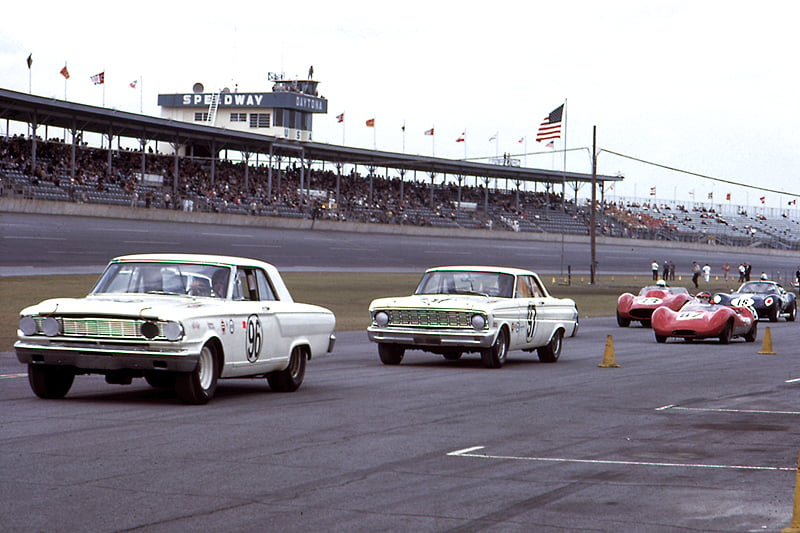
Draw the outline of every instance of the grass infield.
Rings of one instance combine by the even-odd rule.
[[[331,309],[337,317],[337,331],[365,330],[369,323],[368,308],[370,301],[378,297],[410,295],[423,273],[405,273],[287,272],[282,275],[295,301],[320,305]],[[92,288],[99,276],[93,275],[61,275],[0,278],[0,353],[13,351],[20,309],[48,298],[85,296]],[[650,276],[598,276],[595,284],[589,284],[589,276],[573,276],[570,283],[557,276],[543,275],[542,279],[553,296],[573,298],[577,303],[581,318],[588,317],[615,316],[617,297],[624,292],[637,292],[642,286],[652,283]],[[713,278],[707,285],[701,281],[700,289],[712,292],[726,292],[738,286],[736,280]],[[674,286],[684,286],[694,293],[690,278],[682,278],[670,283]]]

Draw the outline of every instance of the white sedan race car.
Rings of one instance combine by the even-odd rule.
[[[530,271],[510,268],[474,266],[450,266],[427,269],[413,296],[373,300],[369,309],[372,322],[367,330],[369,339],[378,344],[379,357],[385,365],[400,364],[406,349],[417,349],[442,355],[449,360],[457,360],[466,352],[479,352],[484,366],[497,369],[504,364],[510,350],[537,351],[541,362],[556,362],[561,354],[563,336],[574,336],[578,328],[578,312],[574,300],[552,297],[536,274]]]
[[[130,384],[134,377],[143,377],[154,387],[173,388],[185,403],[204,404],[213,397],[219,378],[265,377],[272,389],[281,392],[295,392],[303,382],[307,360],[333,350],[335,318],[332,312],[322,307],[294,302],[277,269],[270,264],[255,260],[222,256],[178,254],[125,255],[112,260],[89,295],[78,299],[50,299],[22,310],[15,349],[18,360],[28,365],[28,376],[33,393],[42,398],[62,398],[69,392],[75,376],[81,374],[104,374],[108,383]]]

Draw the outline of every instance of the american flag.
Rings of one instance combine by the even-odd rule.
[[[542,122],[538,131],[536,139],[537,142],[560,138],[561,131],[561,127],[564,105],[562,104],[550,113]]]
[[[344,121],[344,113],[342,113],[336,116],[336,118],[338,123],[343,123]]]
[[[432,128],[430,129],[425,131],[424,134],[427,135],[433,136],[434,134],[434,128]]]
[[[456,139],[456,142],[465,142],[465,132],[462,132],[460,136]]]
[[[91,76],[91,81],[96,85],[105,83],[104,82],[104,72],[102,72],[95,75]]]
[[[375,119],[373,118],[366,120],[366,126],[369,127],[375,127]]]

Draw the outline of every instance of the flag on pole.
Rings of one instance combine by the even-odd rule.
[[[711,200],[713,199],[713,191],[708,193],[708,199]]]
[[[30,70],[33,62],[32,57],[32,53],[28,55],[27,61],[27,65]]]
[[[536,139],[537,142],[541,142],[547,140],[556,139],[561,137],[561,127],[564,105],[562,104],[550,113],[542,122],[538,131]]]
[[[367,127],[375,127],[375,119],[373,118],[369,119],[367,119],[365,124],[366,124]]]
[[[133,80],[129,85],[130,87],[135,89],[137,86],[138,80]]]
[[[546,144],[545,146],[548,148],[554,148],[554,141],[551,140],[551,141]]]
[[[456,142],[465,142],[465,131],[460,134],[460,135],[456,140]]]
[[[104,84],[104,71],[99,73],[92,76],[91,75],[91,80],[95,85]]]
[[[491,137],[489,138],[489,142],[493,142],[496,141],[498,133],[496,133]]]
[[[519,145],[520,144],[524,143],[525,139],[525,137],[521,137],[518,141]]]
[[[731,193],[727,193],[726,196],[726,200],[729,201],[731,200]]]
[[[60,71],[60,73],[65,79],[69,79],[70,75],[68,70],[66,64],[65,65]]]
[[[764,196],[762,196],[761,198],[760,196],[760,200],[762,204],[765,204],[766,197]]]
[[[650,188],[650,194],[651,196],[655,196],[656,194],[656,187],[654,186]]]
[[[343,123],[344,121],[344,113],[342,113],[336,116],[337,122],[338,123]]]
[[[427,135],[433,136],[434,134],[434,128],[432,128],[430,129],[425,131],[424,134]]]

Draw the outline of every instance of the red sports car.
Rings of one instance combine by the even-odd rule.
[[[624,293],[619,296],[617,306],[617,322],[620,327],[628,327],[632,321],[639,320],[645,328],[650,326],[651,317],[657,308],[666,307],[674,311],[678,311],[692,298],[687,289],[682,287],[669,287],[663,284],[643,287],[636,296],[631,293]]]
[[[758,320],[751,309],[747,307],[725,306],[698,299],[686,304],[677,312],[665,307],[659,308],[652,314],[651,323],[657,342],[664,343],[670,337],[678,337],[690,341],[695,339],[718,338],[720,343],[727,344],[733,337],[743,337],[745,341],[752,342],[756,341]]]

